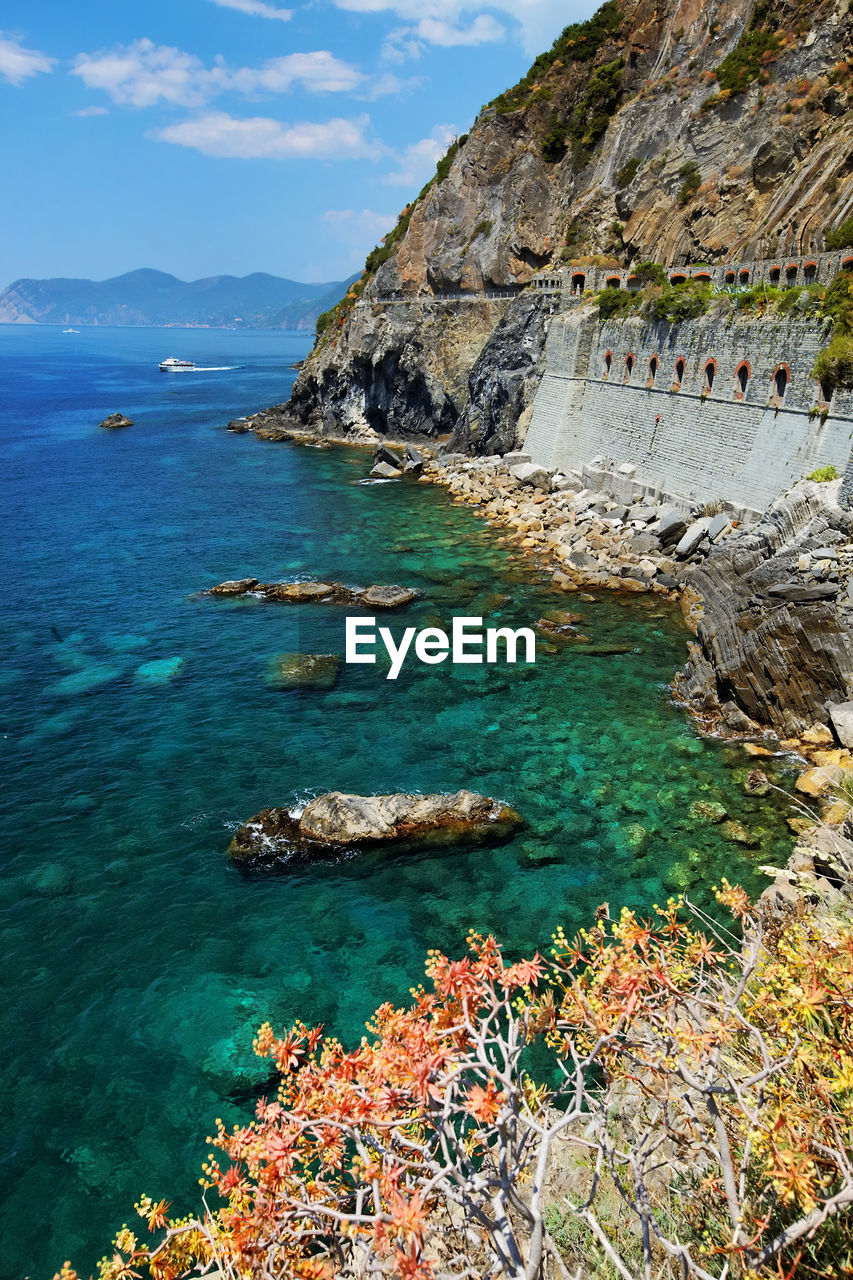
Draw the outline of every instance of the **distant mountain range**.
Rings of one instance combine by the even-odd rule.
[[[0,323],[33,324],[114,325],[313,329],[318,315],[339,301],[358,274],[344,281],[308,284],[257,272],[242,278],[224,275],[184,283],[172,275],[150,269],[140,269],[100,282],[83,279],[18,279],[0,294]]]

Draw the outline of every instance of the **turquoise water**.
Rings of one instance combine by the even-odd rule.
[[[760,887],[756,863],[784,859],[790,846],[783,812],[742,793],[748,761],[738,749],[700,740],[668,696],[668,680],[685,656],[687,638],[676,610],[656,600],[564,597],[466,508],[452,506],[441,489],[412,483],[364,485],[366,454],[265,443],[221,429],[228,418],[285,398],[307,338],[294,334],[88,330],[76,337],[53,330],[0,328],[4,589],[2,873],[0,897],[3,942],[0,1275],[49,1277],[67,1256],[88,1274],[142,1191],[189,1211],[212,1120],[243,1117],[262,1081],[250,1053],[251,1032],[263,1019],[320,1021],[352,1037],[379,1001],[405,998],[431,945],[460,953],[468,927],[494,931],[515,953],[545,946],[558,921],[573,930],[603,901],[642,907],[683,888],[703,902],[720,873]],[[629,655],[591,656],[579,645],[558,645],[532,668],[406,667],[395,683],[378,667],[344,667],[333,691],[279,691],[267,683],[270,658],[285,651],[344,652],[342,609],[209,599],[195,594],[224,578],[251,575],[266,579],[308,576],[360,585],[393,581],[421,588],[422,600],[392,618],[391,627],[449,623],[454,614],[482,614],[495,624],[529,625],[549,609],[572,608],[595,645],[630,645]],[[274,876],[246,876],[224,857],[232,830],[258,809],[322,791],[452,790],[462,786],[502,797],[521,811],[528,827],[503,846],[396,857],[378,853]],[[687,807],[697,795],[720,800],[762,843],[751,851],[690,820]],[[210,374],[160,375],[155,363],[169,354],[238,368]],[[114,409],[130,414],[136,425],[110,434],[95,425]]]

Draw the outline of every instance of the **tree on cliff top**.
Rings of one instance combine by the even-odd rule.
[[[431,986],[417,988],[408,1009],[381,1006],[355,1051],[298,1022],[282,1035],[263,1025],[254,1045],[282,1074],[277,1097],[258,1103],[256,1120],[228,1131],[220,1122],[203,1182],[223,1203],[195,1220],[169,1220],[167,1203],[143,1197],[137,1210],[162,1240],[147,1248],[125,1227],[101,1267],[101,1280],[126,1280],[144,1272],[157,1280],[174,1280],[196,1267],[235,1277],[399,1277],[403,1280],[604,1275],[628,1280],[673,1277],[841,1276],[853,1274],[846,1216],[853,1202],[853,929],[837,921],[823,928],[803,913],[779,929],[764,929],[741,891],[724,883],[718,895],[742,928],[742,937],[688,917],[672,899],[647,923],[625,910],[614,924],[600,908],[596,925],[570,941],[558,931],[551,956],[508,964],[494,940],[471,934],[468,956],[455,962],[431,952],[426,967]]]

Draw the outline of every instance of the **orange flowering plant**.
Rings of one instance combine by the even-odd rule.
[[[456,961],[431,951],[426,965],[430,987],[416,988],[409,1008],[380,1007],[355,1051],[299,1022],[280,1036],[266,1023],[254,1045],[282,1074],[277,1096],[259,1101],[255,1120],[227,1131],[220,1122],[205,1171],[205,1213],[185,1221],[169,1218],[167,1204],[144,1197],[136,1208],[159,1239],[146,1246],[126,1227],[101,1265],[101,1280],[124,1280],[138,1274],[170,1280],[195,1270],[233,1277],[398,1277],[409,1280],[589,1275],[590,1258],[603,1273],[631,1280],[661,1276],[724,1280],[729,1276],[852,1274],[839,1227],[853,1201],[853,932],[846,924],[797,913],[783,928],[763,925],[743,892],[724,883],[718,895],[740,925],[737,936],[672,899],[647,923],[626,910],[612,923],[601,908],[595,926],[571,940],[557,932],[551,956],[507,964],[494,938],[471,934],[468,956]],[[529,1073],[531,1055],[541,1065],[538,1085]],[[572,1232],[556,1232],[554,1222],[572,1222]]]

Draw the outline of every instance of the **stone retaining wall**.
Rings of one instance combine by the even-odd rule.
[[[683,325],[650,324],[636,318],[599,324],[597,315],[567,312],[554,317],[547,340],[545,372],[534,402],[525,448],[533,460],[549,468],[578,469],[596,457],[635,465],[637,481],[664,494],[697,499],[718,498],[760,512],[782,491],[817,468],[832,463],[842,475],[853,472],[850,462],[853,404],[852,394],[838,391],[828,400],[810,374],[817,354],[827,344],[829,329],[825,323],[762,319],[716,320],[706,317]]]

